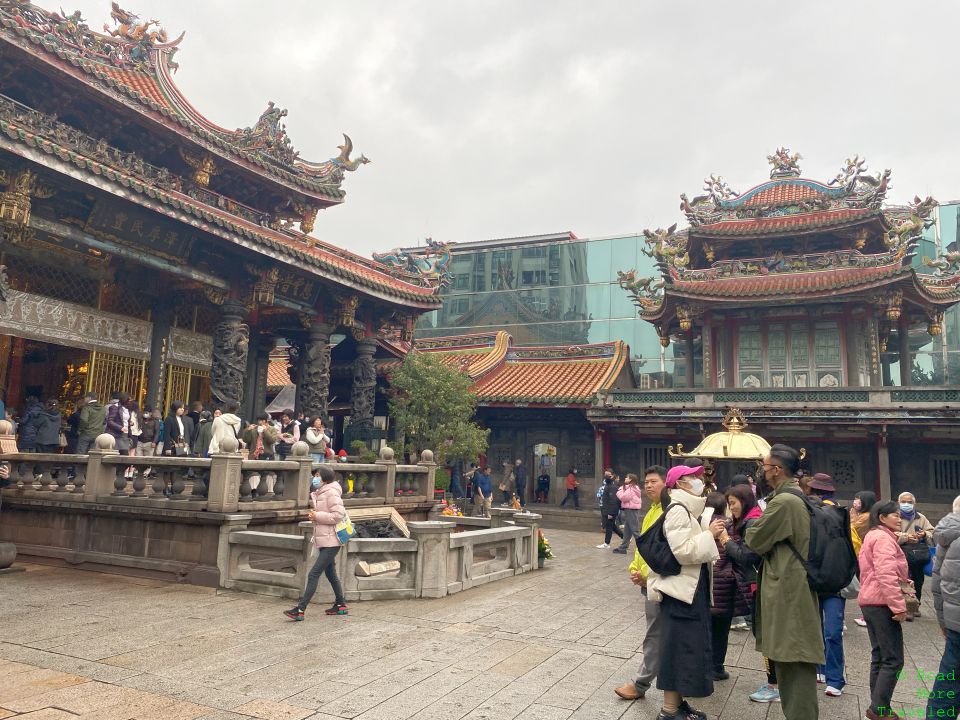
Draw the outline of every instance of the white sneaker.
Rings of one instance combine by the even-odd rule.
[[[863,617],[859,617],[854,619],[854,621],[857,625],[862,627],[866,627],[867,624]]]
[[[816,682],[819,684],[824,684],[826,683],[826,679],[824,674],[817,673],[816,676]]]
[[[841,696],[843,691],[842,688],[836,688],[832,686],[827,686],[825,690],[825,695],[832,697],[837,697]]]
[[[597,544],[596,548],[601,549],[607,549],[611,546],[607,543],[602,543],[598,545]]]

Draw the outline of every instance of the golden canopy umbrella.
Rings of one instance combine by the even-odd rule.
[[[678,442],[675,452],[673,446],[668,447],[668,453],[671,458],[686,458],[693,457],[707,459],[754,460],[761,461],[769,452],[771,445],[763,438],[753,433],[743,432],[748,424],[742,412],[736,408],[731,408],[726,414],[722,422],[725,431],[714,433],[708,436],[691,452],[684,452],[683,445]]]

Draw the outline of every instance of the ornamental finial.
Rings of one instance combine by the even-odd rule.
[[[766,157],[772,168],[770,175],[771,179],[776,179],[794,177],[799,177],[801,173],[798,161],[803,157],[798,153],[791,154],[790,148],[781,147],[776,150],[774,154]]]

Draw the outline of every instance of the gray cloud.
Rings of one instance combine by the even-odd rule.
[[[347,202],[320,215],[315,235],[362,253],[413,243],[424,237],[461,241],[571,229],[581,236],[627,233],[680,220],[678,193],[698,193],[703,176],[718,171],[739,191],[767,178],[766,155],[783,143],[804,154],[804,176],[829,179],[850,154],[866,156],[873,170],[894,169],[891,200],[904,201],[917,194],[956,199],[958,104],[954,97],[954,42],[960,9],[955,3],[842,2],[638,3],[416,1],[392,3],[352,0],[348,3],[154,0],[128,9],[160,20],[172,35],[186,29],[175,80],[194,105],[214,122],[230,128],[253,124],[269,98],[289,109],[288,132],[304,158],[320,160],[334,155],[344,130],[373,162],[346,178]],[[84,0],[77,4],[93,28],[109,18],[107,0]]]

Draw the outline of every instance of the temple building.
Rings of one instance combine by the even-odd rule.
[[[247,128],[225,129],[200,114],[174,84],[175,56],[183,36],[173,39],[153,21],[146,22],[113,4],[111,28],[96,33],[78,12],[66,15],[23,2],[0,1],[0,253],[0,386],[7,390],[7,406],[21,408],[25,396],[58,397],[69,405],[87,391],[127,391],[142,404],[164,409],[173,401],[201,400],[221,405],[238,402],[247,419],[265,407],[269,354],[281,340],[289,347],[297,390],[294,404],[309,415],[329,414],[332,351],[348,377],[338,393],[339,410],[357,438],[370,436],[377,402],[374,358],[379,337],[411,338],[418,315],[439,308],[438,285],[449,257],[442,245],[419,252],[408,267],[397,267],[364,258],[311,236],[319,212],[344,202],[344,177],[369,162],[345,134],[336,157],[317,163],[300,158],[282,124],[287,112],[272,102]]]
[[[937,244],[931,227],[937,202],[917,197],[906,207],[884,206],[891,173],[869,174],[862,158],[848,159],[836,177],[826,182],[801,177],[798,155],[781,148],[768,159],[773,168],[769,180],[738,194],[720,176],[709,176],[703,194],[680,202],[689,227],[678,230],[676,225],[643,233],[660,276],[640,279],[632,269],[620,273],[620,282],[639,308],[640,319],[655,330],[663,348],[680,346],[687,361],[670,389],[601,392],[588,414],[598,429],[607,435],[615,462],[632,465],[663,459],[665,446],[681,441],[691,447],[716,428],[728,406],[741,409],[755,432],[771,441],[805,448],[811,470],[831,473],[843,497],[874,487],[886,498],[909,488],[921,502],[948,503],[960,492],[960,390],[942,385],[949,352],[943,338],[945,313],[960,301],[960,252]],[[721,477],[742,469],[734,462],[720,467]]]

